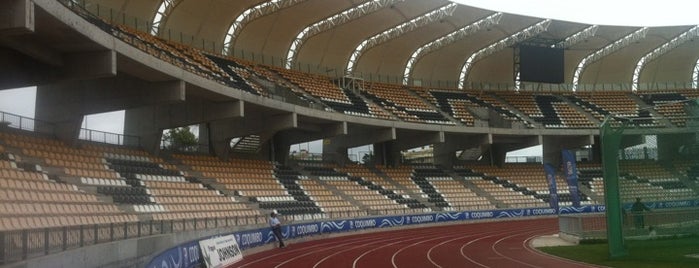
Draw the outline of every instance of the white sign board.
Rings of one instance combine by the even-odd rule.
[[[204,261],[207,267],[211,268],[213,267],[217,268],[226,266],[242,260],[243,256],[241,251],[235,238],[233,235],[228,235],[199,241],[199,243]]]

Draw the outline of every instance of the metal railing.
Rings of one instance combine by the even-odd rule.
[[[140,146],[140,137],[136,136],[101,131],[82,128],[81,127],[79,135],[79,139],[84,140],[102,143],[118,145],[135,146],[137,147]]]
[[[133,238],[196,230],[202,230],[216,228],[265,224],[266,216],[250,216],[248,217],[210,218],[198,219],[168,220],[85,225],[6,231],[0,232],[0,264],[6,264],[16,262],[73,249],[109,242]]]
[[[55,124],[48,122],[7,112],[0,111],[0,127],[7,127],[27,131],[39,133],[48,135],[55,136]],[[101,131],[82,128],[81,127],[78,138],[82,140],[110,144],[132,146],[136,147],[140,146],[140,137],[136,136]]]
[[[35,120],[35,119],[11,113],[4,112],[0,111],[0,126],[8,127],[23,130],[29,131],[33,131],[42,130],[51,134],[53,133],[53,126],[49,123]]]
[[[631,212],[627,212],[623,217],[622,229],[625,237],[642,236],[648,236],[650,233],[648,228],[652,226],[656,232],[656,235],[668,235],[699,234],[699,209],[692,208],[689,209],[655,210],[651,212],[645,212],[641,214],[635,214]],[[597,213],[593,214],[573,214],[559,215],[559,232],[575,236],[582,240],[589,239],[605,239],[607,236],[607,231],[606,217],[604,213]],[[643,228],[639,227],[635,221],[639,220],[639,216],[643,219]]]

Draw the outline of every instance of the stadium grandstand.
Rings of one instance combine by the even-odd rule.
[[[234,1],[154,0],[7,0],[0,3],[0,90],[36,86],[34,117],[0,112],[0,267],[197,267],[210,264],[205,244],[224,243],[227,261],[239,261],[245,253],[271,249],[275,242],[266,222],[271,211],[282,214],[285,239],[311,240],[352,231],[383,232],[382,228],[427,226],[449,223],[561,216],[561,234],[582,239],[607,236],[606,226],[618,226],[625,236],[645,235],[645,230],[614,219],[634,220],[625,213],[639,196],[652,207],[645,224],[698,231],[699,181],[699,88],[699,26],[627,26],[595,25],[494,11],[443,0],[238,0]],[[123,133],[108,133],[84,127],[85,116],[114,111],[124,112]],[[541,145],[543,156],[508,162],[507,152]],[[323,153],[310,156],[294,150],[295,145],[321,140]],[[372,148],[362,159],[349,156],[348,149],[364,146]],[[172,138],[183,128],[196,137],[194,143]],[[613,186],[606,176],[618,172]],[[610,134],[602,126],[623,131]]]

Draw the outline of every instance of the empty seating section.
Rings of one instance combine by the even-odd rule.
[[[291,70],[275,67],[269,67],[271,68],[285,78],[294,84],[300,87],[312,95],[324,101],[336,102],[339,103],[351,104],[350,100],[338,86],[330,81],[330,78],[318,75],[305,73],[293,70]]]
[[[676,171],[671,171],[658,162],[650,160],[629,160],[619,162],[619,171],[621,176],[619,182],[620,191],[622,202],[629,203],[634,202],[635,198],[639,197],[646,201],[661,201],[684,200],[696,199],[698,195],[687,182],[692,184],[691,170],[696,164],[694,161],[682,160],[671,163],[672,167]],[[597,195],[598,199],[603,200],[604,196],[604,187],[602,173],[602,169],[600,164],[584,164],[579,166],[581,184],[590,188],[591,192]],[[686,176],[687,180],[683,180],[681,176]]]
[[[402,191],[391,185],[389,181],[381,177],[366,167],[355,164],[335,169],[347,173],[349,180],[373,192],[379,194],[361,195],[357,196],[349,195],[371,210],[380,210],[386,213],[405,213],[407,209],[416,210],[416,212],[424,211],[428,208],[423,204],[407,195],[404,195]],[[367,203],[366,200],[372,200]]]
[[[313,218],[315,219],[324,217],[321,209],[307,193],[303,189],[299,182],[301,180],[308,179],[306,176],[302,175],[297,171],[289,167],[281,165],[275,165],[274,171],[274,175],[279,182],[288,192],[289,196],[265,198],[256,200],[260,203],[260,209],[274,209],[283,215],[294,215],[294,219],[306,219]]]
[[[268,67],[295,85],[302,89],[307,93],[323,102],[323,104],[335,111],[350,115],[376,118],[387,119],[391,119],[391,116],[376,104],[368,103],[351,91],[340,87],[331,82],[329,77],[304,73],[292,70],[274,67]],[[288,88],[295,89],[292,86]]]
[[[303,216],[294,219],[324,218],[334,213],[348,217],[392,213],[421,212],[435,210],[478,210],[502,208],[548,207],[548,188],[543,169],[540,164],[507,164],[502,168],[481,164],[474,164],[448,172],[434,166],[369,167],[353,164],[341,167],[313,162],[300,162],[300,168],[291,168],[267,161],[238,159],[223,161],[211,156],[173,155],[174,159],[166,161],[141,151],[124,147],[88,144],[71,147],[49,138],[0,132],[0,152],[16,152],[16,158],[5,154],[0,163],[0,230],[134,222],[140,220],[168,220],[243,217],[255,218],[254,223],[264,223],[264,215],[274,208],[284,215]],[[694,161],[687,160],[668,163],[649,161],[620,161],[623,202],[632,202],[637,196],[649,201],[689,200],[698,198],[696,190],[699,167]],[[600,204],[604,196],[600,164],[579,163],[582,204]],[[557,180],[559,200],[563,206],[572,204],[564,177]],[[680,172],[671,171],[670,165]]]
[[[475,118],[467,108],[480,107],[473,99],[464,92],[450,91],[431,91],[421,88],[411,88],[414,92],[423,98],[430,101],[434,105],[462,123],[467,126],[473,126],[474,124]]]
[[[544,171],[542,166],[538,164],[507,164],[502,167],[483,165],[471,166],[475,171],[484,173],[483,180],[472,180],[472,182],[482,189],[486,190],[494,198],[510,207],[516,208],[531,207],[539,207],[548,206],[549,190]],[[557,190],[560,205],[571,205],[570,195],[565,181],[561,178],[557,177]]]
[[[206,181],[212,185],[207,187],[202,184],[202,194],[209,193],[213,193],[213,197],[219,205],[226,206],[234,205],[235,209],[214,210],[216,214],[222,213],[228,216],[253,216],[262,215],[259,211],[252,208],[248,205],[240,206],[244,204],[239,202],[234,197],[226,196],[218,191],[213,189],[215,185],[220,185],[222,190],[247,199],[263,197],[288,196],[288,194],[274,177],[272,172],[273,166],[270,162],[265,161],[236,159],[231,161],[221,161],[214,157],[206,156],[180,155],[174,155],[175,159],[179,160],[182,164],[190,166],[193,172],[199,172],[202,177],[201,181]]]
[[[641,161],[620,161],[619,166],[619,170],[624,179],[620,181],[620,192],[623,202],[633,202],[636,197],[641,197],[647,201],[656,201],[685,200],[694,199],[698,197],[697,193],[686,185],[680,178],[655,161],[649,160]]]
[[[409,166],[392,167],[388,167],[381,165],[377,165],[376,167],[381,173],[385,174],[388,178],[392,180],[405,189],[407,194],[411,196],[419,196],[423,194],[422,189],[416,184],[415,184],[411,178],[413,172],[413,168]]]
[[[587,128],[598,127],[583,114],[568,105],[568,103],[558,97],[551,94],[534,94],[530,92],[519,92],[499,91],[494,93],[534,120],[547,128]]]
[[[600,92],[576,92],[575,95],[567,95],[566,97],[576,105],[580,106],[601,121],[603,120],[606,115],[611,114],[618,117],[632,119],[634,124],[643,127],[650,127],[660,125],[657,121],[651,117],[650,113],[646,110],[641,110],[638,104],[625,92],[620,92],[610,91],[608,92],[602,91]],[[618,121],[613,121],[613,123],[618,123]]]
[[[248,79],[251,75],[251,73],[233,62],[219,57],[210,57],[198,49],[193,47],[155,37],[147,33],[136,30],[123,25],[118,25],[111,29],[111,34],[123,41],[157,58],[167,62],[185,70],[225,85],[234,88],[258,95],[265,94],[262,88]]]
[[[503,118],[514,121],[518,120],[526,125],[526,126],[531,127],[531,123],[512,111],[498,99],[494,97],[494,96],[487,92],[479,92],[476,94],[471,94],[478,99],[481,100],[486,104],[493,107],[490,108],[498,112]]]
[[[552,103],[553,108],[556,112],[561,118],[562,125],[559,127],[568,128],[597,128],[599,125],[593,122],[583,114],[577,110],[566,103],[562,102]]]
[[[653,106],[656,111],[668,119],[673,124],[678,127],[686,127],[687,115],[685,108],[687,100],[699,98],[699,93],[694,90],[678,90],[671,92],[660,92],[644,93],[637,95],[647,104]]]
[[[256,83],[252,82],[252,78],[255,72],[247,69],[245,65],[241,65],[231,58],[220,58],[220,57],[207,54],[204,55],[219,66],[218,67],[228,74],[230,81],[227,83],[231,86],[235,88],[241,89],[253,94],[266,96],[270,95],[261,86]]]
[[[465,211],[476,210],[495,209],[496,207],[488,201],[485,197],[479,196],[462,182],[453,180],[451,177],[433,177],[427,179],[433,186],[437,192],[439,192],[454,210]]]
[[[591,201],[600,204],[604,204],[605,201],[604,196],[604,184],[602,171],[599,163],[588,163],[583,162],[577,164],[578,174],[578,178],[579,182],[582,186],[580,187],[586,187],[590,190],[591,196],[590,194]]]
[[[349,180],[347,174],[335,170],[322,164],[316,165],[306,165],[306,163],[301,163],[305,172],[309,173],[312,177],[318,178],[318,180],[305,180],[300,182],[302,186],[316,202],[323,212],[339,212],[356,214],[366,210],[350,202],[353,199],[345,198],[352,194],[367,195],[378,195],[354,182]],[[328,199],[328,195],[340,197]],[[314,191],[309,191],[310,188]]]
[[[444,173],[444,171],[431,166],[416,166],[411,174],[411,178],[416,185],[420,188],[423,194],[421,195],[425,198],[436,207],[441,208],[444,210],[454,210],[451,206],[445,199],[443,195],[435,189],[434,185],[429,180],[436,180],[447,179],[448,175]]]
[[[25,165],[19,165],[15,161],[0,160],[0,222],[0,230],[10,230],[72,226],[90,224],[102,224],[132,222],[137,220],[136,215],[122,211],[112,203],[103,201],[93,194],[80,190],[77,186],[58,182],[50,178],[46,173],[19,168],[18,166],[34,166],[29,163],[41,163],[43,159],[33,156],[22,156]],[[25,152],[29,150],[52,150],[57,155],[64,153],[72,153],[88,155],[77,149],[70,150],[58,142],[50,139],[0,132],[0,142],[17,151]]]
[[[454,125],[455,123],[445,117],[422,99],[416,96],[401,85],[378,83],[369,83],[363,89],[362,93],[369,99],[385,108],[403,120],[413,122]]]

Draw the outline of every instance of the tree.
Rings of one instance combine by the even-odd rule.
[[[170,149],[184,151],[189,151],[196,150],[196,146],[198,145],[198,138],[191,131],[189,127],[181,127],[175,128],[169,130],[164,134],[163,139],[165,143],[165,148]]]

